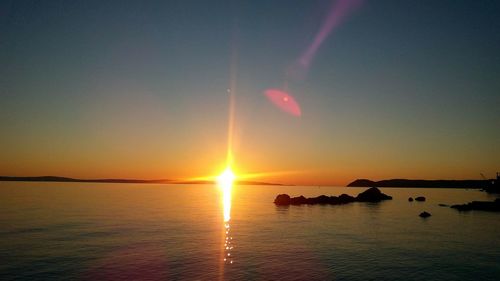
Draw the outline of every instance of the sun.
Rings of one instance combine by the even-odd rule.
[[[223,209],[224,221],[227,222],[230,220],[231,204],[231,196],[232,186],[234,181],[236,177],[235,175],[229,166],[217,177],[217,182],[222,191],[222,197]]]
[[[236,178],[234,173],[233,172],[230,167],[228,167],[217,177],[217,181],[218,185],[224,189],[225,189],[232,186],[233,182],[235,179]]]

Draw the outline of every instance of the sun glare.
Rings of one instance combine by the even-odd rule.
[[[222,174],[218,176],[217,181],[219,187],[220,187],[222,191],[223,201],[222,199],[224,214],[224,221],[227,222],[230,220],[231,202],[231,193],[233,182],[236,178],[230,167],[227,167]]]
[[[218,176],[217,181],[218,183],[222,188],[231,187],[233,182],[235,178],[235,176],[233,172],[230,167],[227,167],[222,174]]]

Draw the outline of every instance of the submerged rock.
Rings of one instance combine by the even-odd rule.
[[[337,205],[346,204],[354,202],[379,202],[383,200],[388,200],[392,199],[392,197],[381,192],[377,188],[373,187],[361,193],[356,197],[351,196],[347,194],[342,194],[338,197],[334,196],[329,196],[323,195],[316,197],[310,198],[306,198],[303,196],[295,197],[291,198],[288,194],[281,194],[276,197],[274,201],[275,205],[283,205],[320,204],[324,204]]]
[[[431,216],[431,214],[425,211],[419,214],[419,216],[423,218],[426,218]]]
[[[422,196],[418,196],[420,197],[416,197],[415,200],[415,201],[419,201],[422,202],[426,201],[426,198]]]
[[[413,202],[415,200],[411,197],[409,197],[408,200],[409,202]]]
[[[449,207],[449,205],[440,203],[439,205],[438,203],[438,206],[443,207]]]
[[[473,201],[469,203],[460,205],[453,205],[450,207],[461,211],[465,211],[476,210],[489,211],[500,212],[500,198],[495,199],[497,200],[491,202],[489,201]]]

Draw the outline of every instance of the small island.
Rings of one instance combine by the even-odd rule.
[[[423,188],[463,188],[480,189],[487,188],[492,180],[427,180],[399,179],[392,179],[386,180],[374,181],[367,179],[358,179],[346,185],[349,187],[400,187]]]
[[[291,197],[287,194],[282,194],[278,195],[274,201],[275,204],[279,206],[297,205],[308,204],[313,205],[318,204],[341,205],[356,202],[370,202],[374,203],[379,202],[385,200],[391,200],[392,197],[383,193],[376,187],[372,187],[365,191],[360,193],[355,197],[351,196],[347,194],[342,194],[339,196],[329,196],[323,195],[316,197],[311,198],[307,198],[303,196],[295,197]]]
[[[465,211],[478,210],[483,211],[500,212],[500,198],[497,198],[497,199],[491,202],[487,201],[473,201],[469,203],[465,204],[459,204],[451,206],[451,208],[457,209],[459,211]]]

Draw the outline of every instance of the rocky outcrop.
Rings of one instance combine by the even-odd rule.
[[[374,187],[373,187],[361,193],[356,197],[356,201],[361,202],[379,202],[383,200],[388,200],[392,199],[392,197],[382,193],[378,188]]]
[[[295,197],[291,198],[288,194],[280,194],[275,198],[274,203],[281,206],[291,205],[312,204],[310,205],[319,204],[340,205],[355,202],[379,202],[383,200],[388,200],[392,199],[392,197],[383,193],[377,188],[371,188],[359,194],[355,197],[345,194],[338,196],[329,196],[323,195],[316,197],[310,198],[306,198],[303,196]]]
[[[291,203],[291,199],[289,195],[287,194],[280,194],[275,198],[274,203],[277,205],[290,205]]]
[[[473,201],[469,203],[460,205],[453,205],[450,207],[461,211],[467,211],[476,210],[489,211],[500,212],[500,198],[495,199],[497,200],[491,202],[489,201]]]

